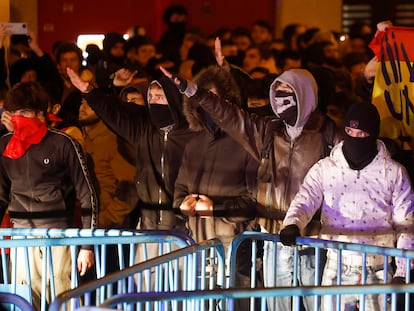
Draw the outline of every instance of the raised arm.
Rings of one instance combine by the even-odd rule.
[[[67,67],[67,73],[73,85],[82,93],[82,97],[86,100],[99,117],[112,130],[130,143],[135,145],[139,142],[145,127],[149,126],[149,122],[148,113],[146,107],[137,105],[130,103],[123,103],[116,94],[107,95],[103,90],[96,88],[88,82],[83,81],[74,71]],[[126,73],[124,72],[125,75],[120,75],[119,80],[123,79],[126,84],[129,80],[129,76],[133,75],[133,72]]]

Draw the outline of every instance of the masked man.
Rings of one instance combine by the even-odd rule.
[[[414,195],[408,175],[404,167],[390,158],[383,141],[377,140],[380,126],[380,117],[374,105],[367,103],[353,103],[344,118],[344,141],[334,147],[329,157],[321,160],[310,169],[298,193],[290,205],[284,220],[284,227],[280,234],[281,241],[286,245],[293,245],[299,233],[309,222],[317,210],[321,208],[321,223],[320,238],[344,242],[410,249],[414,249]],[[342,264],[341,285],[360,284],[363,264],[361,254],[349,251],[342,251]],[[366,283],[384,283],[384,256],[367,254],[366,259]],[[322,285],[337,285],[338,253],[334,250],[328,250],[327,261],[323,275]],[[383,310],[383,295],[367,295],[365,301],[365,310]],[[396,257],[396,269],[393,282],[404,282],[406,271],[406,259]],[[346,295],[341,297],[341,310],[356,309],[360,295]],[[336,309],[336,296],[324,296],[322,310]],[[393,279],[391,274],[388,279]]]

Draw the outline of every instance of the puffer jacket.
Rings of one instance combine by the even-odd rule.
[[[329,156],[321,160],[310,169],[284,220],[284,225],[295,224],[302,228],[309,220],[315,212],[321,205],[321,226],[320,237],[324,239],[389,247],[396,247],[406,249],[414,249],[414,193],[405,169],[398,163],[391,159],[383,142],[377,139],[378,154],[370,164],[360,170],[354,170],[350,168],[342,152],[342,143],[336,145]],[[397,273],[403,276],[406,265],[400,263],[400,257],[397,261]]]
[[[298,107],[298,118],[296,124],[290,131],[299,131],[300,135],[292,140],[287,132],[287,126],[275,117],[260,117],[256,115],[250,115],[245,112],[207,91],[199,88],[192,97],[199,102],[200,106],[210,115],[217,124],[244,147],[260,164],[258,171],[258,211],[261,216],[260,223],[268,233],[278,233],[282,226],[283,219],[292,200],[299,189],[305,175],[311,166],[319,160],[329,154],[329,145],[333,145],[337,141],[334,123],[317,109],[317,86],[315,80],[308,71],[301,69],[294,69],[284,73],[275,80],[271,87],[270,96],[270,104],[274,106],[274,93],[273,89],[276,82],[283,82],[291,86],[296,95]],[[320,227],[317,217],[302,231],[304,235],[317,234]]]
[[[209,125],[204,117],[200,112],[198,101],[192,98],[187,98],[184,102],[184,109],[190,128],[196,132],[197,136],[186,145],[181,168],[175,185],[174,208],[179,208],[184,198],[190,194],[200,194],[205,195],[213,201],[213,217],[191,216],[187,218],[187,226],[192,237],[198,242],[217,237],[233,237],[248,228],[253,229],[256,212],[256,203],[255,198],[257,169],[259,163],[250,154],[246,152],[240,144],[217,127]],[[240,104],[240,96],[237,86],[229,74],[218,67],[210,67],[194,78],[194,82],[207,87],[214,87],[222,97]]]
[[[173,83],[167,79],[157,80],[165,92],[174,121],[174,125],[168,129],[162,130],[153,125],[148,111],[148,107],[140,106],[130,103],[120,104],[120,99],[114,95],[107,95],[100,89],[95,89],[90,92],[82,95],[96,113],[110,129],[136,147],[136,186],[139,199],[138,208],[159,211],[170,211],[168,218],[161,219],[172,224],[176,221],[172,218],[172,206],[175,182],[181,162],[185,145],[191,140],[195,133],[189,130],[187,122],[183,114],[182,101],[182,96],[178,91]]]
[[[57,130],[48,129],[46,136],[42,139],[41,143],[32,145],[21,158],[13,159],[3,156],[4,149],[14,133],[10,133],[0,138],[0,150],[2,155],[0,159],[0,218],[4,213],[8,206],[10,217],[15,228],[66,228],[73,227],[76,197],[79,199],[82,211],[82,228],[88,229],[97,227],[97,199],[82,150],[78,143],[67,135]]]

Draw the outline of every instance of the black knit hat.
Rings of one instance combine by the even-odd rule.
[[[108,32],[103,40],[103,49],[104,53],[109,54],[110,51],[113,46],[117,43],[124,43],[124,45],[126,41],[125,40],[123,37],[123,35],[117,32]]]
[[[370,134],[371,137],[376,138],[378,137],[380,129],[380,117],[378,111],[374,105],[369,103],[353,103],[344,117],[343,122],[344,127],[348,127],[362,130]]]
[[[34,60],[30,58],[21,58],[10,66],[10,78],[9,76],[11,86],[15,85],[16,83],[20,82],[21,79],[25,72],[33,70],[37,73],[38,69]]]

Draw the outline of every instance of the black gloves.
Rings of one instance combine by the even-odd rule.
[[[170,78],[171,80],[177,87],[183,95],[187,88],[187,80],[182,78],[177,75],[173,74],[171,78]],[[177,84],[177,79],[179,82],[179,84]]]
[[[296,238],[299,237],[300,237],[300,231],[297,225],[289,225],[287,226],[281,230],[279,236],[280,236],[280,240],[284,246],[291,246],[296,245]]]

